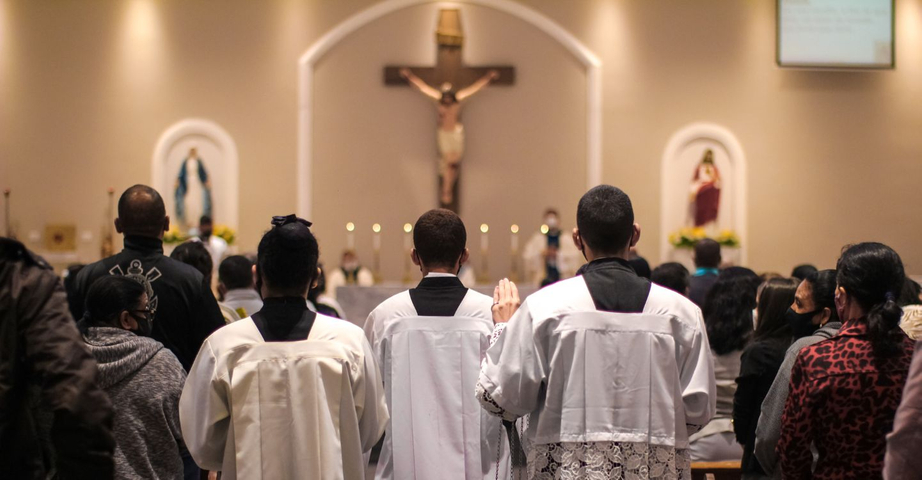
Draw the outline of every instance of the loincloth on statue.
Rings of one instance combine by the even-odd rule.
[[[437,144],[440,156],[440,171],[444,171],[449,166],[446,158],[453,155],[457,160],[463,155],[464,149],[464,130],[462,124],[456,124],[454,130],[448,131],[440,129],[437,130]]]

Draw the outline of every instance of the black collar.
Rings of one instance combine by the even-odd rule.
[[[132,250],[147,254],[148,253],[163,253],[163,243],[161,239],[136,235],[126,235],[124,238],[124,248],[127,250]]]
[[[447,277],[438,276],[434,277],[426,277],[421,280],[416,289],[432,289],[455,288],[464,288],[463,284],[459,278],[455,276]]]
[[[589,272],[607,269],[614,269],[637,275],[635,271],[627,260],[616,257],[605,257],[596,259],[589,263],[584,265],[577,271],[577,275],[582,275]]]
[[[251,317],[266,342],[283,341],[294,341],[305,340],[308,336],[317,315],[307,309],[305,298],[296,296],[274,297],[265,298],[263,308]]]

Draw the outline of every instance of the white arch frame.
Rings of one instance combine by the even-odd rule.
[[[175,123],[166,129],[157,142],[152,159],[151,174],[153,187],[164,195],[173,187],[167,182],[165,172],[165,165],[169,152],[175,144],[185,137],[192,135],[201,135],[214,141],[224,153],[224,164],[222,174],[227,185],[222,194],[222,204],[226,210],[221,216],[230,227],[239,228],[239,159],[236,145],[231,136],[215,122],[209,120],[197,118],[188,118]]]
[[[660,258],[665,260],[671,246],[668,240],[669,228],[668,222],[667,207],[668,198],[667,193],[668,185],[667,174],[670,164],[684,149],[687,145],[695,141],[705,139],[719,143],[725,148],[733,165],[733,181],[736,186],[733,200],[738,209],[735,213],[737,221],[736,233],[741,239],[740,256],[740,262],[745,266],[748,262],[748,214],[747,199],[748,195],[747,172],[747,161],[741,144],[733,133],[728,129],[717,124],[706,122],[697,122],[684,126],[672,135],[668,141],[661,160],[660,225]]]
[[[452,3],[440,2],[436,0],[385,0],[350,17],[328,32],[311,46],[300,58],[298,63],[299,111],[297,181],[297,210],[299,215],[305,218],[312,218],[312,155],[313,97],[312,86],[314,65],[333,47],[342,40],[365,25],[381,17],[396,11],[414,6],[433,3],[442,4],[448,7],[466,4],[488,7],[511,15],[527,22],[556,40],[580,61],[587,71],[587,187],[592,187],[601,183],[602,169],[602,87],[601,60],[573,35],[551,19],[535,10],[513,0],[462,0]]]

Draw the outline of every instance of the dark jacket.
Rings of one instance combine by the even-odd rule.
[[[754,454],[763,470],[768,475],[776,479],[781,479],[781,471],[777,467],[778,460],[775,451],[775,447],[781,435],[781,418],[789,392],[791,374],[793,366],[799,354],[803,348],[833,337],[837,334],[841,326],[841,322],[829,322],[809,336],[795,340],[787,350],[781,366],[770,389],[762,403],[761,412],[756,429],[756,437]]]
[[[151,309],[155,312],[152,337],[173,352],[188,372],[204,340],[219,327],[225,324],[222,314],[209,285],[205,284],[201,273],[192,267],[163,255],[162,243],[159,239],[136,236],[125,236],[123,252],[86,266],[80,271],[74,283],[75,301],[71,308],[76,318],[82,317],[84,312],[83,302],[92,283],[105,274],[133,276],[147,286]]]
[[[689,280],[689,293],[688,298],[701,308],[703,308],[707,295],[717,280],[718,275],[713,273],[706,273],[702,275],[692,275]]]
[[[115,409],[114,433],[117,445],[114,456],[116,477],[120,479],[139,478],[150,480],[183,478],[183,463],[179,453],[185,448],[181,437],[178,405],[186,375],[175,356],[158,341],[119,328],[105,327],[88,327],[83,336],[98,363],[100,387],[109,395]]]
[[[743,455],[741,465],[741,472],[765,475],[753,453],[756,429],[761,411],[762,402],[770,389],[785,357],[786,350],[790,345],[790,337],[782,339],[757,340],[747,346],[742,355],[740,374],[736,380],[737,384],[733,407],[733,421],[737,442],[743,446]]]
[[[50,436],[56,459],[57,473],[64,479],[82,478],[105,479],[113,477],[112,407],[107,397],[96,384],[96,363],[84,345],[67,308],[65,291],[53,271],[44,261],[27,250],[21,243],[0,237],[0,478],[35,479],[44,478],[52,468],[48,451],[40,441],[35,414],[27,405],[39,404],[53,416]],[[29,398],[38,391],[41,399]]]

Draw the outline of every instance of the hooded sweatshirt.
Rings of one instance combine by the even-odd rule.
[[[182,479],[183,465],[179,452],[184,449],[179,422],[178,405],[186,374],[176,357],[159,342],[147,337],[138,336],[130,331],[112,327],[89,327],[83,337],[98,364],[98,383],[109,396],[115,409],[114,433],[116,444],[115,455],[115,479]]]
[[[786,352],[785,357],[772,385],[762,404],[761,411],[756,430],[754,453],[764,472],[771,478],[780,479],[781,474],[775,449],[781,434],[781,422],[782,416],[789,392],[791,373],[795,362],[801,350],[806,347],[820,342],[835,336],[841,327],[842,323],[837,321],[828,323],[809,336],[795,340]]]

